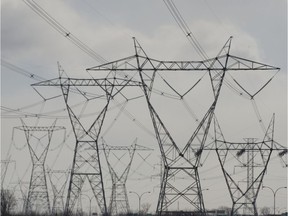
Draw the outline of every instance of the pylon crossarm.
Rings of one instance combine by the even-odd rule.
[[[128,70],[133,68],[133,63],[129,63],[135,59],[135,55],[133,55],[131,56],[114,61],[103,64],[89,68],[85,69],[88,71],[109,71],[117,69],[121,69],[125,70],[126,69]]]
[[[280,69],[281,68],[277,67],[263,63],[239,57],[233,55],[229,55],[229,63],[227,66],[227,70],[233,71],[234,70],[261,70],[265,71],[266,70],[275,71],[279,71]]]
[[[143,62],[141,65],[142,71],[152,71],[150,72],[159,71],[196,71],[221,71],[225,67],[227,71],[263,70],[277,71],[281,68],[270,65],[247,59],[228,54],[224,54],[204,61],[163,61],[150,58],[146,56],[137,55],[115,61],[87,69],[89,71],[127,71],[125,72],[133,71],[137,71],[136,61],[129,62],[138,58]],[[228,58],[229,65],[227,63],[226,68],[222,60],[226,60],[224,59]]]
[[[168,71],[201,71],[208,70],[219,71],[224,69],[225,65],[222,61],[222,59],[229,58],[229,63],[226,67],[227,70],[280,70],[280,68],[259,62],[228,54],[228,50],[222,50],[227,53],[220,52],[216,57],[212,58],[202,61],[171,61],[157,60],[144,55],[139,54],[104,64],[86,69],[89,71],[137,71],[137,63],[136,61],[138,57],[142,63],[141,65],[142,71]]]
[[[166,70],[173,71],[200,71],[207,70],[206,63],[211,61],[213,60],[203,61],[164,61],[158,60],[144,56],[139,54],[133,56],[115,61],[105,64],[90,68],[86,70],[93,71],[137,71],[136,59],[139,58],[141,62],[141,66],[143,69],[143,71],[148,71],[146,72],[152,71],[152,72],[156,70],[159,71],[168,71]]]
[[[141,83],[132,79],[125,79],[117,77],[118,78],[110,78],[92,79],[94,78],[84,79],[70,78],[58,77],[60,78],[56,78],[36,83],[35,83],[30,86],[72,86],[76,87],[85,86],[115,86],[119,87],[124,86],[139,86],[142,84]]]
[[[241,150],[245,151],[246,148],[247,150],[247,146],[252,145],[256,147],[253,149],[249,149],[249,151],[259,151],[260,149],[263,150],[271,150],[271,145],[270,147],[267,143],[266,145],[267,140],[266,142],[261,141],[257,142],[255,142],[252,144],[251,144],[244,142],[230,142],[216,139],[216,140],[214,141],[218,143],[216,148],[218,149],[216,150],[235,150]],[[215,150],[215,148],[213,147],[208,147],[210,148],[205,148],[205,150]],[[265,147],[261,146],[261,149],[260,146],[261,144],[265,144]]]
[[[38,126],[40,127],[36,126],[18,126],[13,128],[24,131],[28,131],[35,132],[33,131],[41,132],[45,132],[52,131],[50,132],[66,129],[65,127],[59,126],[51,126],[53,127],[49,126],[48,127],[46,126]]]
[[[99,146],[99,150],[101,150],[108,149],[112,151],[114,150],[127,151],[131,150],[131,146],[113,146],[105,145],[103,146]],[[136,144],[135,146],[135,150],[148,151],[152,151],[154,150],[145,146],[143,146]]]

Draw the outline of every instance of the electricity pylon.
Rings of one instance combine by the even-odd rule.
[[[244,215],[258,215],[256,202],[261,185],[273,150],[280,150],[280,147],[275,147],[274,138],[274,127],[275,115],[273,115],[264,137],[262,141],[258,141],[254,138],[245,138],[243,142],[228,142],[225,138],[215,117],[214,123],[215,127],[215,148],[225,179],[232,201],[232,205],[231,216],[246,214]],[[235,169],[239,167],[246,169],[243,176],[241,172],[235,173]],[[243,212],[239,211],[243,210]]]
[[[64,212],[64,194],[66,187],[68,179],[68,171],[60,170],[50,170],[46,173],[48,173],[49,178],[52,188],[53,193],[52,210],[52,215],[56,215],[61,214]]]
[[[111,73],[103,78],[77,79],[76,78],[62,77],[64,71],[59,64],[58,66],[59,72],[59,78],[45,81],[34,84],[32,86],[57,86],[61,88],[64,100],[75,137],[76,143],[74,150],[74,154],[69,183],[65,211],[65,215],[69,215],[81,193],[81,191],[86,178],[88,180],[102,214],[107,214],[107,208],[100,159],[99,155],[98,140],[110,102],[110,101],[126,87],[137,87],[141,86],[141,83],[127,78],[120,78],[115,75],[115,73]],[[95,115],[92,124],[85,127],[84,123],[74,109],[73,102],[76,103],[71,98],[72,94],[77,94],[82,100],[85,99],[87,103],[93,100],[97,100],[99,106],[103,105],[100,112]],[[91,89],[102,92],[100,94],[88,93]],[[97,108],[93,107],[93,111]]]
[[[103,142],[103,148],[105,155],[106,160],[109,170],[111,176],[112,184],[112,188],[110,201],[109,208],[109,215],[128,214],[130,213],[130,209],[127,192],[126,185],[127,180],[130,169],[134,156],[136,150],[143,150],[147,151],[148,150],[153,150],[148,148],[137,144],[137,140],[136,138],[131,146],[109,146],[102,138]],[[123,164],[123,160],[126,159],[127,164],[123,172],[116,170],[115,164],[112,163],[110,151],[111,152],[117,151],[126,152],[120,156],[122,157],[116,157],[116,153],[112,153],[116,159],[116,164],[120,162]],[[124,156],[128,153],[129,158]]]
[[[32,164],[32,169],[27,200],[26,202],[25,213],[29,214],[32,212],[37,212],[50,213],[50,206],[48,193],[46,176],[45,167],[44,167],[51,140],[52,138],[53,132],[60,130],[65,130],[65,127],[59,126],[55,126],[56,121],[50,126],[27,126],[22,120],[22,126],[16,127],[16,129],[24,131],[31,158]]]
[[[138,72],[148,107],[164,165],[164,169],[162,179],[159,197],[156,210],[159,215],[172,211],[168,209],[179,200],[201,214],[206,214],[198,170],[202,153],[220,93],[224,78],[227,71],[256,70],[279,70],[279,68],[265,64],[235,56],[230,54],[230,49],[232,36],[225,44],[217,56],[213,58],[202,61],[161,61],[149,58],[137,40],[134,38],[135,55],[87,69],[89,71],[107,71],[132,73],[135,80],[135,73]],[[153,105],[151,98],[154,82],[158,71],[164,72],[179,71],[208,71],[212,87],[214,98],[210,106],[194,132],[186,144],[182,149],[174,140]],[[177,93],[181,99],[189,92],[184,93],[186,94],[181,95]]]

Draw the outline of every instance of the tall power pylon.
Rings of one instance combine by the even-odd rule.
[[[109,207],[109,215],[127,214],[130,213],[130,209],[127,192],[126,185],[127,180],[128,176],[134,156],[136,150],[147,151],[153,150],[146,147],[136,144],[137,140],[136,138],[131,146],[111,146],[106,143],[103,138],[103,148],[105,156],[111,177],[112,183],[112,188]],[[115,164],[112,164],[111,156],[110,152],[113,152],[114,158],[118,164],[119,163],[124,164],[123,160],[126,159],[126,165],[124,171],[116,170]],[[122,151],[121,157],[116,157],[116,153],[113,151]],[[128,152],[128,158],[124,157]],[[123,151],[125,152],[123,155]]]
[[[257,138],[245,138],[243,142],[228,142],[225,138],[215,117],[215,148],[225,179],[232,201],[232,209],[230,215],[239,215],[243,214],[248,215],[258,215],[256,203],[259,191],[261,187],[266,170],[272,154],[273,150],[280,150],[280,147],[275,148],[274,137],[274,126],[275,116],[273,115],[264,137],[262,141],[257,141]],[[235,172],[235,169],[240,169],[239,168],[246,169],[244,173],[239,172]]]
[[[279,70],[279,68],[265,64],[239,57],[230,54],[230,49],[232,36],[226,43],[216,57],[202,61],[161,61],[149,58],[137,40],[134,38],[135,55],[98,66],[87,69],[89,71],[94,71],[129,72],[133,74],[133,79],[136,79],[135,73],[138,72],[139,76],[138,78],[142,84],[144,94],[148,107],[164,165],[164,169],[162,179],[159,197],[156,212],[160,215],[166,212],[171,212],[172,205],[180,201],[188,205],[190,209],[201,214],[205,214],[205,209],[199,174],[198,170],[202,153],[220,93],[224,78],[227,71],[267,70],[271,71],[275,70]],[[214,99],[196,129],[182,149],[174,140],[155,108],[151,99],[155,79],[159,71],[163,72],[180,71],[208,71],[212,87]],[[186,93],[182,95],[176,92],[181,99],[194,87],[191,87]]]
[[[32,169],[27,200],[25,210],[26,214],[30,214],[31,212],[35,212],[50,213],[50,206],[47,185],[46,174],[44,165],[47,155],[51,141],[52,137],[54,131],[65,130],[65,127],[59,126],[55,126],[56,121],[50,126],[27,126],[22,120],[22,126],[16,127],[16,129],[24,131],[31,158],[32,164]]]
[[[46,173],[48,173],[49,178],[52,188],[53,194],[52,209],[52,213],[53,215],[57,215],[63,213],[64,211],[64,194],[66,187],[68,179],[68,171],[60,170],[50,170]]]
[[[115,73],[110,73],[109,76],[105,76],[102,78],[79,79],[66,77],[62,77],[64,70],[58,64],[60,77],[55,79],[45,81],[32,85],[35,86],[57,86],[61,88],[67,110],[75,137],[76,142],[73,159],[69,184],[68,188],[68,192],[65,210],[65,214],[68,215],[72,211],[81,192],[85,180],[88,179],[92,190],[102,214],[108,214],[107,207],[100,160],[99,153],[98,140],[110,102],[110,101],[126,87],[137,87],[141,86],[141,83],[128,78],[116,77]],[[97,99],[97,106],[102,106],[99,113],[95,114],[92,124],[84,126],[85,122],[80,119],[81,116],[76,113],[73,103],[77,102],[71,99],[72,94],[74,94],[81,98],[81,101],[86,100],[87,103]],[[95,113],[96,107],[92,107]],[[90,115],[89,120],[93,119]],[[96,94],[97,91],[101,93]]]

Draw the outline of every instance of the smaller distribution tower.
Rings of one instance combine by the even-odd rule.
[[[65,130],[65,127],[59,126],[55,126],[56,120],[52,125],[48,127],[44,126],[27,126],[22,120],[22,126],[16,127],[16,129],[24,131],[31,158],[32,164],[32,169],[27,200],[25,208],[25,211],[28,216],[31,212],[50,213],[50,206],[47,185],[46,174],[44,165],[47,155],[52,137],[54,131]]]
[[[109,207],[108,211],[110,215],[117,215],[123,213],[127,214],[130,213],[130,209],[127,192],[126,185],[127,180],[128,176],[134,156],[136,150],[142,150],[140,151],[147,150],[153,150],[146,147],[142,146],[136,144],[137,140],[136,138],[131,146],[113,146],[107,145],[103,138],[103,148],[111,177],[112,183],[112,189]],[[116,163],[121,162],[122,164],[126,164],[123,162],[124,158],[127,162],[124,171],[120,172],[121,171],[115,169],[115,165],[112,164],[111,155],[110,153],[115,151],[121,151],[121,157],[117,157],[114,152],[113,154],[115,159],[116,159]],[[129,155],[126,158],[125,155]]]

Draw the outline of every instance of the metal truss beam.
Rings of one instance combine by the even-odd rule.
[[[99,87],[106,86],[124,87],[127,86],[141,86],[141,83],[130,79],[116,78],[118,79],[113,78],[93,79],[82,79],[70,78],[60,77],[53,79],[44,81],[33,84],[31,85],[34,86],[101,86]]]
[[[138,54],[140,55],[135,55],[97,66],[86,69],[89,71],[115,71],[113,70],[122,71],[133,71],[137,70],[135,63],[138,58],[141,64],[142,71],[178,71],[205,71],[212,70],[219,71],[223,70],[223,66],[222,61],[224,59],[229,58],[229,62],[226,67],[227,71],[244,70],[280,70],[280,68],[254,61],[232,55],[220,55],[216,58],[212,58],[207,60],[201,61],[162,61],[150,58],[144,55]]]

